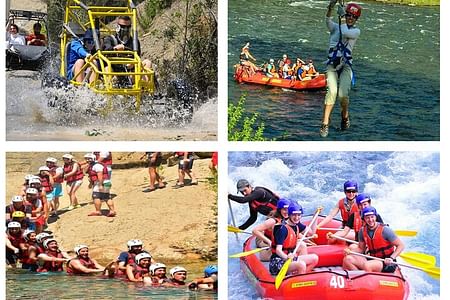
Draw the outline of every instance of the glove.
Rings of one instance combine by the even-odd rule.
[[[345,14],[344,8],[342,6],[338,6],[337,12],[340,17],[343,17]]]
[[[330,0],[328,7],[331,9],[332,8],[336,5],[337,1],[338,0]]]

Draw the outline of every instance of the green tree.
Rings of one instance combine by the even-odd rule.
[[[263,134],[265,129],[264,122],[259,121],[259,114],[255,113],[250,116],[245,116],[245,110],[244,106],[246,98],[246,94],[243,94],[238,101],[237,105],[230,103],[228,107],[228,141],[267,141]]]

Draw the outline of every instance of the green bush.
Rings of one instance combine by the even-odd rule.
[[[245,110],[244,106],[246,98],[245,94],[240,97],[237,105],[230,103],[228,107],[228,141],[268,141],[263,135],[264,131],[264,122],[258,120],[259,114],[255,113],[250,116],[245,116]]]

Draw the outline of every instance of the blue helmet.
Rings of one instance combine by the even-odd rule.
[[[375,208],[370,206],[365,208],[362,211],[362,217],[364,218],[366,216],[375,215],[376,217],[377,213],[377,212]]]
[[[363,193],[359,194],[356,198],[356,202],[358,206],[359,205],[363,202],[367,201],[371,201],[371,199],[369,195]]]
[[[289,205],[288,210],[288,214],[289,216],[293,214],[303,214],[303,211],[302,206],[296,203],[293,202]]]
[[[280,200],[279,198],[277,205],[277,209],[279,210],[283,208],[288,208],[289,206],[292,202],[288,199],[281,198]]]
[[[359,191],[358,190],[358,184],[357,182],[352,180],[349,180],[344,183],[344,191],[351,190]]]
[[[209,266],[205,267],[204,272],[205,277],[209,277],[213,274],[216,273],[216,274],[218,273],[218,269],[217,265],[207,265]]]

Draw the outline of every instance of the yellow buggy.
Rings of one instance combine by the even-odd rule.
[[[123,95],[127,99],[134,99],[135,110],[139,112],[143,95],[153,95],[155,90],[155,78],[154,71],[143,66],[141,59],[138,53],[137,10],[132,0],[123,0],[124,6],[94,6],[88,5],[78,0],[66,0],[65,12],[61,37],[60,49],[61,61],[60,74],[63,78],[67,78],[68,55],[71,42],[82,38],[87,29],[91,29],[94,42],[95,52],[85,60],[83,67],[72,77],[75,78],[82,72],[86,74],[84,82],[78,82],[73,79],[68,81],[75,86],[84,85],[93,91],[107,96],[108,102],[108,107],[112,108],[114,96]],[[104,37],[115,35],[115,29],[114,22],[118,16],[127,16],[131,18],[131,37],[133,41],[133,49],[126,49],[122,51],[106,51],[102,49]],[[87,78],[92,78],[92,72],[95,79],[88,82]]]

